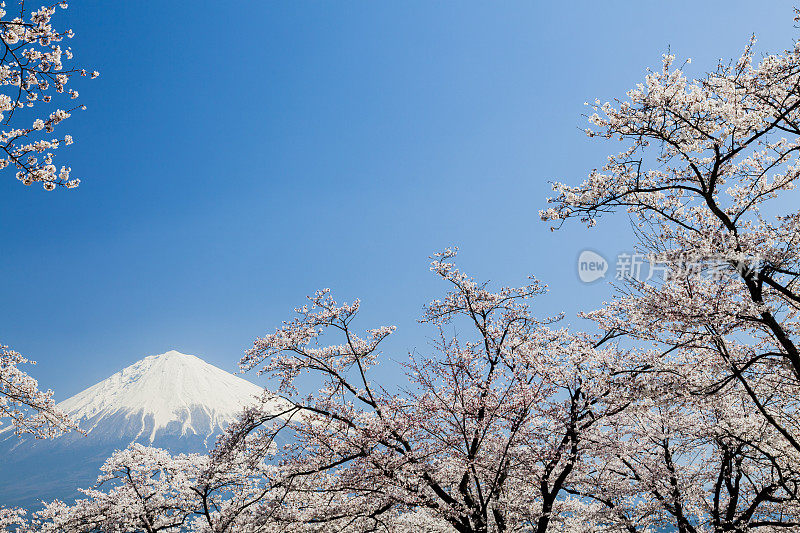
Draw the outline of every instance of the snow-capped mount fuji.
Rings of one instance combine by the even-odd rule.
[[[36,440],[28,437],[18,438],[9,430],[0,431],[0,505],[35,507],[38,500],[67,499],[77,495],[76,487],[90,487],[99,473],[99,466],[114,450],[123,448],[134,442],[165,448],[173,452],[203,452],[212,447],[221,431],[239,416],[245,406],[255,404],[265,392],[261,387],[207,363],[198,357],[171,350],[162,354],[148,356],[58,404],[59,408],[76,421],[84,434],[73,432],[52,440]],[[275,400],[276,411],[280,403]]]
[[[163,354],[149,356],[58,404],[88,434],[97,438],[130,438],[135,441],[151,444],[166,436],[187,437],[196,436],[205,439],[218,433],[239,415],[245,405],[251,404],[264,392],[262,388],[207,363],[198,357],[171,350]]]

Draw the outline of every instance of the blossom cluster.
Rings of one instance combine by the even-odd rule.
[[[39,390],[37,381],[20,369],[20,365],[35,364],[7,346],[0,345],[0,427],[8,422],[18,434],[29,433],[41,438],[56,436],[75,427],[74,423],[56,407],[51,390],[43,391]]]
[[[67,86],[73,76],[96,78],[100,73],[66,65],[74,57],[70,47],[62,47],[63,40],[74,37],[72,30],[58,30],[52,26],[52,19],[58,7],[66,9],[66,2],[40,8],[25,17],[24,3],[20,2],[17,16],[10,15],[4,2],[0,6],[0,40],[4,49],[0,66],[0,88],[5,89],[0,95],[0,122],[4,126],[0,130],[0,168],[16,168],[16,178],[24,184],[41,183],[45,190],[53,190],[59,186],[73,188],[78,186],[79,180],[71,176],[71,168],[65,165],[57,166],[54,160],[54,150],[73,143],[71,135],[54,136],[55,128],[76,110],[86,108],[69,102],[78,98],[78,91]],[[65,108],[58,107],[42,114],[35,114],[33,109],[65,104]]]

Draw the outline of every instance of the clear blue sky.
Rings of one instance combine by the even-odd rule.
[[[363,298],[363,328],[391,322],[400,326],[389,356],[400,359],[408,349],[425,349],[430,331],[414,324],[422,305],[442,289],[427,269],[427,255],[452,243],[461,246],[463,266],[480,277],[520,284],[530,272],[551,285],[552,293],[541,301],[541,315],[567,311],[569,323],[581,326],[574,312],[594,307],[611,295],[607,284],[582,285],[575,274],[576,255],[586,246],[610,255],[630,248],[625,219],[588,231],[576,225],[553,234],[537,215],[549,193],[548,179],[575,181],[603,162],[607,147],[588,141],[581,132],[583,101],[622,96],[669,47],[681,57],[692,56],[694,68],[711,67],[717,58],[737,55],[753,31],[759,36],[759,49],[783,50],[795,35],[791,2],[696,1],[654,2],[356,2],[107,2],[76,0],[59,17],[77,31],[72,44],[79,62],[101,71],[101,78],[78,86],[88,110],[62,124],[77,142],[62,153],[83,183],[77,190],[48,193],[37,187],[23,188],[10,173],[0,180],[0,340],[40,362],[33,374],[61,400],[146,355],[177,348],[230,370],[255,336],[271,330],[316,288],[331,287],[341,299]]]

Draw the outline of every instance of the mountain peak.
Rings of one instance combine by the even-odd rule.
[[[198,357],[173,350],[160,354],[148,356],[59,404],[60,408],[78,422],[81,428],[91,433],[113,418],[117,426],[137,429],[131,440],[147,439],[151,444],[161,432],[210,436],[238,416],[243,406],[252,403],[263,392],[262,388],[207,363]]]
[[[177,356],[192,357],[196,357],[196,356],[185,354],[176,350],[168,350],[168,351],[162,354],[157,355],[156,357],[166,357]]]
[[[192,360],[201,362],[206,363],[197,356],[183,353],[176,350],[169,350],[165,352],[160,354],[149,355],[142,360],[164,360],[175,359],[184,360],[184,362],[188,363]]]

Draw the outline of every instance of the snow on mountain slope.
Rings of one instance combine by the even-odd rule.
[[[172,433],[179,429],[180,435],[190,434],[208,436],[219,431],[238,416],[244,406],[252,403],[263,392],[262,388],[205,362],[197,357],[172,350],[163,354],[149,356],[57,405],[79,424],[82,429],[91,433],[105,428],[105,422],[113,420],[118,424],[124,420],[126,430],[137,429],[134,440],[143,438],[152,443],[159,433],[166,431]]]

